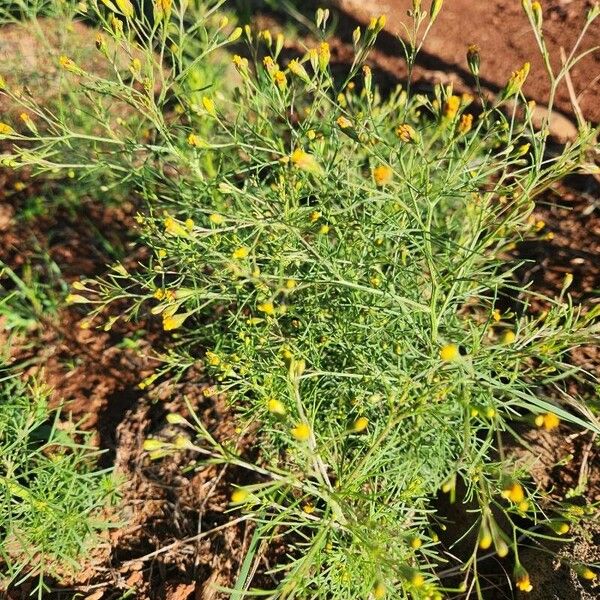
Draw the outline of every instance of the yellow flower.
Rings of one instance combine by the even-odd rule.
[[[14,129],[6,123],[0,122],[0,135],[10,135],[14,133]]]
[[[174,330],[182,326],[185,320],[189,317],[191,313],[179,313],[181,314],[167,315],[169,314],[163,316],[163,329],[166,331]]]
[[[267,409],[270,413],[282,416],[286,414],[286,409],[284,404],[280,401],[274,398],[267,399]]]
[[[493,539],[490,532],[487,527],[484,526],[480,531],[479,540],[479,549],[486,550],[490,548],[493,542]]]
[[[172,0],[155,0],[155,7],[157,15],[160,16],[165,15],[167,18],[170,14],[172,9]]]
[[[543,16],[541,3],[537,1],[533,1],[531,5],[532,14],[533,14],[535,22],[538,27],[541,26]]]
[[[214,353],[210,351],[206,351],[206,358],[209,365],[214,366],[218,366],[221,362],[219,356]]]
[[[263,64],[270,76],[273,78],[275,74],[279,71],[279,67],[278,66],[275,62],[272,57],[268,56],[266,56],[263,60]]]
[[[516,585],[519,590],[528,593],[532,591],[533,587],[530,581],[529,575],[526,570],[519,566],[516,570]]]
[[[298,148],[290,155],[290,160],[295,167],[308,172],[317,174],[322,172],[322,169],[314,157],[300,148]]]
[[[411,548],[416,550],[420,548],[422,545],[422,540],[418,537],[416,536],[411,538],[410,543]]]
[[[447,344],[443,346],[440,350],[440,356],[441,360],[445,362],[449,362],[456,361],[460,356],[459,350],[457,344]]]
[[[190,218],[189,218],[185,220],[185,225],[186,229],[190,232],[193,230],[194,226],[194,221]]]
[[[311,429],[309,425],[304,422],[299,422],[295,427],[291,429],[291,433],[294,438],[295,439],[302,442],[308,441],[311,435]]]
[[[358,433],[362,432],[368,427],[369,421],[367,417],[362,416],[362,417],[357,418],[354,422],[352,426],[352,431],[356,433]]]
[[[328,234],[330,230],[330,226],[326,224],[322,224],[319,230],[320,235],[321,234],[324,235]]]
[[[275,313],[275,308],[272,302],[265,302],[257,305],[257,309],[261,312],[262,312],[268,315],[274,315]]]
[[[458,127],[459,134],[465,135],[471,130],[473,122],[473,114],[463,114],[460,119]]]
[[[312,223],[314,223],[320,219],[322,215],[322,213],[318,211],[312,211],[309,216],[309,221]]]
[[[214,213],[209,216],[209,220],[212,224],[219,225],[223,224],[225,220],[223,216],[219,214],[215,213]]]
[[[233,56],[232,61],[237,70],[242,74],[247,74],[248,68],[248,59],[242,57],[237,54]]]
[[[203,106],[207,113],[214,117],[215,115],[216,117],[216,110],[214,101],[210,98],[205,96],[202,98],[202,102]]]
[[[206,145],[204,141],[196,134],[192,133],[190,133],[187,139],[188,144],[191,146],[198,148],[204,147]]]
[[[187,229],[176,220],[170,216],[164,219],[165,232],[172,235],[180,237],[188,237],[188,233]]]
[[[509,552],[509,548],[507,544],[502,540],[499,540],[496,545],[496,551],[497,555],[501,558],[503,558],[507,556]]]
[[[330,48],[328,42],[321,42],[318,48],[318,63],[320,71],[325,71],[329,63],[330,59]]]
[[[538,415],[535,420],[535,424],[539,427],[543,427],[547,431],[551,431],[556,428],[560,425],[560,418],[553,413],[549,412],[542,415]]]
[[[384,186],[391,182],[393,176],[393,172],[392,168],[386,165],[381,165],[373,169],[373,177],[377,186]]]
[[[501,343],[506,345],[511,344],[516,340],[516,333],[511,330],[505,330],[502,335],[500,339]]]
[[[418,141],[418,136],[416,132],[413,127],[405,123],[398,126],[396,130],[396,134],[398,138],[402,141],[406,143],[412,143]]]
[[[514,95],[519,93],[529,73],[530,69],[530,63],[526,62],[521,69],[513,72],[510,79],[505,87],[502,96],[504,100]]]
[[[264,40],[266,45],[270,48],[272,44],[273,41],[271,32],[268,30],[262,30],[259,34],[259,39],[263,39]]]
[[[77,67],[73,60],[62,54],[59,58],[59,63],[61,67],[68,71],[69,71],[73,72],[77,70]]]
[[[460,107],[461,101],[459,97],[455,95],[451,95],[446,101],[444,105],[444,117],[452,121],[456,116]]]
[[[117,35],[118,37],[123,31],[123,22],[118,18],[113,15],[111,18],[110,22],[113,29]]]
[[[525,500],[525,494],[522,486],[518,482],[514,482],[502,491],[502,496],[507,499],[516,504],[519,504]]]
[[[377,582],[374,587],[373,590],[373,598],[376,600],[381,600],[386,597],[387,590],[385,584],[382,582]]]
[[[422,587],[425,583],[425,579],[422,574],[418,572],[414,572],[414,573],[411,579],[411,582],[414,587],[418,588]]]
[[[342,129],[350,128],[352,127],[352,123],[349,119],[344,116],[340,116],[336,121],[337,125]]]
[[[569,524],[565,522],[558,522],[552,524],[552,529],[559,535],[563,535],[569,532],[570,528]]]
[[[499,322],[501,319],[501,314],[499,310],[500,309],[494,309],[492,313],[492,318],[495,322]]]
[[[596,579],[597,575],[596,572],[585,566],[578,568],[578,572],[579,576],[586,580],[591,580],[589,581]]]
[[[302,510],[307,514],[313,514],[315,510],[315,505],[309,502],[303,505]]]
[[[275,82],[280,89],[284,89],[287,85],[287,79],[285,73],[279,70],[274,74],[273,78]]]
[[[250,494],[247,489],[241,488],[235,489],[231,495],[231,502],[235,504],[240,504],[245,502],[248,498]]]
[[[249,254],[249,250],[247,247],[243,246],[238,248],[232,253],[232,257],[237,260],[239,260],[247,258]]]

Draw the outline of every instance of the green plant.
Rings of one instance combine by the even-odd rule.
[[[148,440],[146,447],[155,458],[180,449],[193,450],[213,462],[234,464],[255,473],[256,482],[232,492],[232,505],[255,523],[254,535],[231,598],[263,593],[251,588],[265,548],[283,538],[289,550],[285,561],[272,568],[276,589],[264,593],[277,598],[440,598],[444,590],[434,574],[444,559],[434,533],[438,520],[432,500],[440,489],[453,494],[459,477],[477,508],[477,542],[463,569],[465,591],[483,596],[477,573],[479,549],[514,554],[517,585],[525,591],[531,584],[517,557],[522,534],[541,539],[555,532],[545,496],[529,485],[527,472],[503,453],[499,437],[520,421],[555,430],[560,420],[597,431],[599,426],[582,402],[567,393],[565,379],[591,377],[569,361],[572,348],[598,341],[597,313],[571,304],[568,277],[559,298],[545,298],[549,310],[542,315],[528,314],[528,299],[536,295],[517,281],[507,253],[522,238],[536,234],[531,218],[535,196],[583,163],[595,133],[582,122],[579,139],[554,158],[546,153],[548,130],[535,131],[522,87],[530,66],[517,70],[494,102],[470,98],[439,87],[432,98],[398,89],[385,99],[373,85],[366,57],[385,21],[381,16],[354,34],[356,58],[341,81],[331,76],[329,47],[326,41],[285,65],[283,37],[230,27],[217,12],[223,3],[156,2],[153,20],[137,14],[127,0],[95,7],[107,35],[131,54],[128,81],[116,67],[112,79],[90,74],[66,56],[59,59],[75,86],[100,104],[123,100],[139,113],[140,128],[123,132],[100,118],[101,135],[81,135],[63,115],[45,115],[48,130],[26,135],[5,123],[4,134],[16,143],[7,164],[63,167],[66,155],[72,168],[114,171],[136,185],[148,208],[138,219],[141,239],[152,251],[148,263],[131,272],[117,263],[106,277],[77,281],[69,300],[89,308],[86,325],[104,325],[148,311],[174,336],[162,369],[140,385],[147,386],[162,374],[203,361],[215,384],[212,393],[224,393],[237,410],[240,430],[256,430],[261,450],[257,463],[247,462],[233,440],[216,439],[196,416],[170,415],[170,421],[195,429],[198,440]],[[253,60],[234,55],[239,85],[233,93],[215,81],[199,89],[192,74],[215,50],[245,37]],[[414,39],[405,47],[411,60],[420,44],[417,34],[428,15],[414,2]],[[104,324],[107,306],[125,299],[125,309]],[[317,12],[316,27],[325,31],[328,13]],[[525,529],[523,516],[551,532]],[[524,305],[522,312],[507,308],[516,294]],[[442,3],[434,0],[428,16],[433,23]],[[475,48],[468,57],[474,74],[479,70]],[[581,518],[563,508],[561,523]],[[561,80],[576,59],[575,53],[555,81]],[[102,34],[97,47],[110,61]],[[598,15],[597,7],[589,12],[587,28]]]
[[[94,533],[108,525],[98,515],[114,492],[114,486],[108,471],[93,470],[98,453],[89,444],[89,435],[77,430],[76,424],[60,419],[59,412],[50,410],[48,403],[49,391],[34,381],[26,384],[4,369],[0,374],[0,560],[2,574],[0,588],[32,578],[36,579],[34,590],[40,598],[46,589],[46,578],[75,569],[84,550],[89,549]]]

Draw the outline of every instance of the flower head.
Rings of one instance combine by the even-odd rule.
[[[212,224],[216,225],[220,225],[224,223],[225,219],[222,215],[215,213],[213,213],[209,215],[209,220]]]
[[[249,250],[247,247],[243,246],[234,250],[232,254],[232,258],[239,260],[247,258],[249,254]]]
[[[380,582],[377,582],[373,588],[373,598],[376,600],[383,600],[383,598],[385,598],[387,591],[385,584],[383,582],[379,581]]]
[[[318,174],[322,172],[322,168],[318,163],[314,156],[306,152],[302,148],[297,148],[290,156],[291,163],[298,169],[311,173]]]
[[[216,109],[214,101],[210,98],[206,96],[205,95],[202,99],[202,103],[204,108],[208,114],[212,116],[216,116]]]
[[[178,237],[188,237],[189,233],[186,227],[178,222],[174,217],[167,216],[164,221],[165,232],[171,235]]]
[[[250,494],[245,488],[236,488],[231,495],[231,502],[234,504],[240,504],[245,502],[248,498]]]
[[[458,126],[458,130],[461,135],[465,135],[472,129],[473,119],[473,114],[462,114]]]
[[[460,357],[460,353],[457,345],[452,343],[443,346],[440,350],[440,357],[442,361],[447,362],[452,362],[458,360]]]
[[[543,427],[547,431],[551,431],[556,428],[560,425],[560,418],[553,413],[549,412],[541,415],[538,415],[535,419],[535,424],[539,427]]]
[[[257,305],[257,309],[261,312],[262,312],[268,315],[274,315],[275,313],[275,308],[272,302],[265,302]]]
[[[532,591],[533,587],[530,581],[529,574],[522,566],[518,565],[515,569],[515,573],[516,585],[519,590],[528,593]]]
[[[480,57],[479,50],[478,46],[472,44],[468,46],[467,53],[467,61],[470,71],[476,78],[479,74],[480,64]]]
[[[291,429],[291,433],[293,438],[299,441],[303,442],[308,441],[311,435],[311,428],[307,423],[303,422],[299,422],[296,426]]]
[[[337,125],[342,129],[352,128],[352,123],[349,119],[344,116],[340,116],[336,121]]]
[[[352,426],[352,431],[355,433],[360,433],[364,431],[368,427],[369,423],[369,421],[367,417],[362,416],[362,417],[357,418],[354,422]]]
[[[68,71],[73,72],[77,71],[78,70],[77,66],[74,61],[65,55],[61,55],[59,58],[59,63],[61,67]]]
[[[516,339],[516,335],[514,331],[510,330],[505,330],[502,334],[500,338],[500,342],[503,344],[508,345],[513,343]]]
[[[418,135],[412,126],[405,123],[398,126],[396,130],[396,134],[398,138],[402,141],[406,143],[415,143],[418,139]]]
[[[459,97],[455,95],[451,95],[446,101],[444,105],[444,117],[452,121],[456,116],[460,107],[461,101]]]
[[[393,177],[393,172],[392,168],[386,165],[381,165],[373,169],[373,177],[377,186],[384,186],[388,184],[392,181]]]
[[[507,499],[516,504],[519,504],[525,500],[525,493],[523,488],[520,483],[515,482],[505,487],[502,492],[502,496]]]
[[[330,61],[330,48],[328,43],[324,41],[319,44],[318,51],[318,64],[319,68],[322,72],[325,71]]]
[[[595,580],[597,577],[597,573],[593,571],[593,570],[586,566],[580,566],[577,570],[578,575],[582,578],[589,581]]]
[[[163,329],[166,331],[174,330],[182,326],[185,321],[190,315],[192,313],[182,313],[171,315],[165,314],[163,317]]]
[[[267,399],[267,410],[271,413],[277,415],[282,416],[286,414],[286,410],[285,406],[281,401],[274,398]]]

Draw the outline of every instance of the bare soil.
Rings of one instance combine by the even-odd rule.
[[[481,83],[491,93],[496,93],[504,87],[512,72],[527,62],[531,62],[531,71],[524,89],[527,96],[543,106],[548,103],[549,83],[533,33],[518,0],[505,0],[496,2],[465,0],[447,0],[423,47],[415,77],[428,82],[454,83],[458,90],[472,89],[474,81],[469,71],[466,59],[466,51],[469,44],[476,44],[481,50]],[[358,22],[366,23],[372,15],[387,14],[387,26],[379,47],[382,52],[381,65],[398,78],[406,78],[407,71],[401,48],[395,36],[407,37],[403,26],[410,24],[406,13],[412,6],[412,0],[335,0],[335,4]],[[595,4],[592,0],[547,0],[543,3],[544,31],[555,71],[561,65],[560,50],[562,47],[568,55],[573,47],[584,24],[586,12]],[[585,118],[595,123],[600,122],[600,105],[598,98],[600,87],[600,28],[595,24],[589,31],[580,46],[581,51],[591,51],[572,69],[571,76],[578,103]],[[573,120],[571,100],[566,85],[561,85],[556,100],[556,107],[566,116]],[[423,0],[423,9],[428,9],[430,2]]]

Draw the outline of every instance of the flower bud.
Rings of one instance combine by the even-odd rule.
[[[441,9],[443,4],[443,0],[432,0],[431,6],[430,9],[430,17],[431,21],[435,20],[439,13]]]
[[[480,66],[480,55],[478,46],[471,44],[467,50],[467,61],[470,71],[476,78],[479,74]]]

